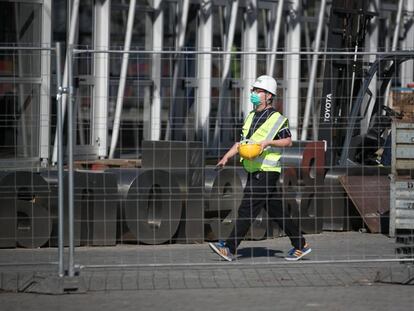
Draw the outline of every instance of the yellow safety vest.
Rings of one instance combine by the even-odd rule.
[[[263,171],[268,171],[281,172],[280,160],[281,156],[282,148],[271,147],[267,147],[262,153],[261,155],[251,160],[243,159],[241,160],[246,171],[250,172]],[[287,119],[278,112],[275,112],[255,131],[249,139],[259,143],[265,140],[272,140],[279,131]],[[247,116],[242,129],[242,133],[244,138],[248,135],[250,127],[251,127],[254,115],[254,110]]]

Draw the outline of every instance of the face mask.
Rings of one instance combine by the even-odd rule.
[[[251,103],[255,106],[259,105],[261,103],[260,96],[255,92],[251,92],[250,99]]]

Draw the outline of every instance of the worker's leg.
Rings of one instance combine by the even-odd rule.
[[[267,211],[270,219],[278,223],[278,224],[290,239],[293,246],[297,249],[302,249],[305,244],[305,240],[298,226],[289,215],[286,205],[282,204],[282,198],[278,193],[277,184],[276,182],[271,184],[269,188],[270,192],[268,198]]]
[[[235,224],[235,226],[226,241],[226,245],[233,254],[234,254],[241,241],[243,240],[251,225],[258,215],[261,209],[265,207],[267,190],[266,172],[248,173],[246,188],[245,186],[243,199],[238,211],[238,215]]]

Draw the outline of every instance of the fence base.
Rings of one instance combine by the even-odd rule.
[[[33,279],[28,282],[27,286],[20,291],[28,293],[47,294],[56,295],[76,293],[76,294],[83,293],[87,292],[84,279],[80,276],[70,277],[46,276],[42,276],[38,275],[33,277]]]
[[[382,283],[394,284],[409,285],[414,285],[414,265],[411,263],[402,264],[398,267],[392,266],[394,267],[384,268],[378,272],[376,277],[375,282]]]

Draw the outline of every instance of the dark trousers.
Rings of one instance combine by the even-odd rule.
[[[298,249],[302,249],[305,244],[305,240],[297,226],[290,217],[282,203],[281,199],[278,195],[277,186],[277,182],[279,178],[279,173],[275,172],[257,172],[248,174],[247,183],[244,192],[243,199],[238,211],[238,216],[236,220],[235,226],[226,241],[226,245],[234,255],[237,248],[247,233],[252,223],[256,219],[262,208],[266,208],[270,219],[277,222],[290,239],[293,246]]]

